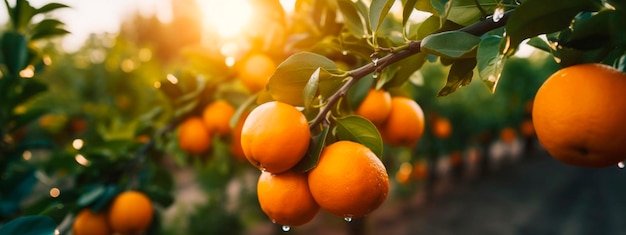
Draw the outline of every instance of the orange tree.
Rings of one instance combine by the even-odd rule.
[[[66,63],[68,71],[84,74],[84,79],[68,81],[82,99],[57,100],[64,111],[40,109],[51,96],[40,97],[38,102],[30,100],[44,88],[38,84],[38,53],[29,53],[28,49],[41,35],[63,34],[62,22],[51,20],[30,24],[31,16],[66,6],[54,3],[36,10],[24,0],[18,0],[14,7],[5,1],[12,23],[2,36],[0,91],[2,98],[0,152],[2,156],[2,222],[17,219],[0,227],[2,234],[19,234],[27,223],[39,223],[33,229],[52,229],[87,207],[96,213],[106,211],[119,193],[130,189],[142,191],[161,206],[171,204],[172,181],[165,165],[171,155],[177,165],[199,170],[202,185],[212,193],[209,218],[220,217],[226,209],[217,205],[228,197],[223,192],[228,178],[236,174],[240,162],[231,162],[228,143],[238,143],[227,135],[205,132],[211,142],[196,152],[185,152],[179,141],[179,124],[190,118],[201,118],[206,107],[215,100],[224,100],[237,108],[230,118],[231,128],[256,106],[271,102],[279,102],[295,107],[304,114],[311,132],[310,143],[304,156],[290,170],[305,174],[313,171],[327,146],[344,141],[357,142],[371,151],[366,155],[381,158],[389,170],[396,160],[382,155],[397,154],[380,135],[378,126],[365,118],[354,114],[370,90],[381,90],[416,101],[425,118],[437,107],[428,101],[432,96],[445,96],[468,84],[476,77],[483,81],[491,92],[495,92],[501,78],[507,81],[507,74],[502,71],[523,42],[547,52],[563,67],[584,63],[604,63],[624,71],[626,42],[624,31],[626,6],[620,1],[606,0],[509,1],[465,0],[406,0],[400,1],[298,0],[293,15],[285,14],[278,1],[251,1],[259,11],[272,13],[241,38],[249,42],[243,51],[232,52],[190,40],[181,51],[157,45],[158,62],[142,59],[150,56],[150,48],[137,48],[121,36],[95,46],[76,58],[79,63]],[[61,198],[44,198],[26,208],[16,207],[29,193],[42,169],[45,174],[68,174],[75,185],[62,188]],[[261,52],[278,65],[264,85],[258,85],[265,78],[254,78],[254,86],[246,85],[244,76],[266,74],[267,68],[259,68],[258,73],[239,70],[255,66],[242,65],[246,59]],[[444,65],[445,86],[430,94],[415,86],[422,73],[433,63]],[[52,157],[37,163],[29,161],[36,150],[43,147],[52,150]],[[401,143],[402,152],[429,147],[417,138]],[[31,132],[19,128],[37,119],[47,132]],[[480,129],[464,130],[454,126],[463,120],[451,120],[453,136]],[[240,221],[230,220],[223,223],[211,221],[211,225],[236,227]],[[156,209],[151,228],[138,229],[157,229],[160,211]],[[441,110],[441,115],[458,116],[460,111]],[[43,214],[55,219],[51,221],[43,217],[20,217],[33,214]],[[450,137],[460,148],[470,143]],[[86,98],[86,102],[74,107],[71,102]],[[416,12],[427,13],[425,18],[413,18]],[[369,213],[379,205],[377,200],[365,213]],[[396,1],[402,7],[390,14]],[[155,32],[140,32],[137,39]],[[337,213],[351,221],[350,213]],[[72,226],[60,226],[64,234]],[[503,121],[496,128],[512,125]],[[63,94],[63,86],[59,86],[56,94]],[[90,80],[85,77],[112,78]],[[66,133],[64,127],[78,132]],[[420,126],[409,129],[424,131]],[[36,133],[42,136],[33,142]]]

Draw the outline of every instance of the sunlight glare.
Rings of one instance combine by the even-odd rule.
[[[208,0],[204,1],[197,1],[203,14],[203,22],[206,28],[212,28],[216,29],[219,35],[224,38],[232,37],[241,32],[248,23],[252,12],[252,8],[250,4],[247,0],[231,0],[227,1],[217,0]]]

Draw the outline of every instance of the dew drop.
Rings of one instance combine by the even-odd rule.
[[[377,74],[379,73],[375,73],[371,76],[375,79],[377,79],[379,75]]]
[[[291,227],[290,229],[290,226],[284,225],[283,224],[282,229],[285,233],[286,232],[290,231]]]
[[[373,65],[376,66],[377,66],[379,59],[380,58],[376,57],[372,59]]]
[[[347,222],[351,222],[353,218],[349,216],[348,217],[344,217],[344,220]]]
[[[497,8],[496,8],[492,17],[492,20],[495,22],[499,22],[504,16],[504,9],[503,7],[499,7]]]
[[[348,55],[348,51],[347,50],[343,50],[342,52],[342,56],[343,54],[344,56]]]
[[[617,164],[620,169],[622,169],[626,166],[624,162],[625,161],[622,161]]]

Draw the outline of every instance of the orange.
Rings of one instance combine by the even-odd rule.
[[[263,89],[268,83],[269,79],[276,69],[277,67],[276,63],[269,57],[266,54],[256,53],[252,54],[244,60],[241,68],[240,69],[240,78],[242,83],[252,92],[257,92]]]
[[[241,145],[241,134],[244,122],[249,113],[250,112],[246,112],[241,115],[238,121],[232,131],[231,138],[231,142],[229,146],[230,153],[234,156],[239,160],[246,161],[246,158]]]
[[[131,235],[140,234],[145,230],[146,230],[152,221],[154,211],[151,200],[143,193],[136,191],[125,191],[116,196],[110,207],[108,216],[109,222],[113,231],[125,235]]]
[[[311,134],[306,117],[297,109],[293,106],[281,102],[273,101],[262,104],[250,112],[243,125],[241,133],[241,146],[246,157],[252,165],[262,170],[268,171],[272,173],[279,173],[287,171],[297,164],[305,155],[309,145]]]
[[[310,192],[306,174],[289,171],[279,174],[274,174],[267,172],[262,172],[258,180],[257,187],[257,195],[261,208],[264,212],[273,222],[281,225],[296,226],[304,224],[312,220],[319,210],[319,206],[314,200]]]
[[[433,129],[433,133],[437,138],[442,139],[446,139],[450,137],[452,133],[452,126],[449,120],[445,118],[436,118],[433,123],[432,126]]]
[[[203,111],[202,118],[206,127],[210,133],[214,133],[220,135],[224,135],[230,133],[230,128],[229,123],[235,112],[235,108],[231,104],[226,101],[222,100],[217,100],[206,106]]]
[[[323,150],[319,159],[317,166],[310,171],[308,179],[310,189],[314,199],[319,204],[321,208],[337,216],[355,218],[361,217],[370,213],[381,205],[387,197],[389,190],[389,180],[385,167],[378,157],[367,147],[358,143],[347,141],[339,141],[326,146]]]
[[[354,113],[365,118],[369,120],[373,123],[377,125],[382,124],[386,119],[390,112],[391,108],[391,96],[387,91],[381,90],[370,89],[368,93],[363,101]]]
[[[202,118],[196,117],[191,117],[182,122],[179,127],[178,132],[178,139],[179,147],[184,151],[193,154],[201,154],[207,151],[211,146],[212,142],[212,138],[203,121]]]
[[[516,131],[514,128],[510,127],[504,127],[500,132],[500,140],[501,140],[505,143],[512,143],[516,138]]]
[[[570,165],[589,167],[604,167],[614,165],[626,158],[626,149],[624,145],[626,141],[626,100],[624,96],[626,92],[626,75],[611,67],[600,64],[581,64],[560,69],[549,77],[539,89],[535,97],[532,113],[532,117],[537,137],[544,148],[556,159]]]
[[[415,162],[413,166],[413,173],[414,177],[418,180],[423,180],[427,178],[428,172],[428,166],[426,161],[421,160],[416,162]]]
[[[112,234],[111,229],[108,223],[106,214],[102,213],[94,213],[88,208],[83,208],[77,215],[72,226],[72,230],[74,235],[108,235]]]
[[[526,120],[524,120],[520,125],[520,131],[523,136],[527,138],[534,136],[535,132],[534,127],[532,120],[528,119]]]
[[[393,97],[391,103],[391,110],[387,119],[380,129],[383,140],[390,145],[395,146],[399,146],[414,147],[422,136],[424,129],[424,114],[421,108],[414,100],[404,97]]]
[[[407,162],[405,162],[401,164],[400,167],[396,173],[396,181],[401,184],[407,184],[410,182],[412,173],[413,166],[409,163]]]

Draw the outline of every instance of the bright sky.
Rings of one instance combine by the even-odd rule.
[[[91,0],[87,1],[83,0],[30,0],[31,5],[38,7],[51,2],[57,2],[65,4],[72,8],[66,9],[60,9],[56,11],[55,17],[66,23],[66,29],[72,33],[63,37],[63,47],[70,51],[78,49],[91,33],[109,32],[114,33],[118,31],[121,23],[124,18],[132,13],[134,9],[140,9],[141,14],[148,14],[152,12],[158,12],[159,19],[168,20],[171,15],[169,12],[170,0]],[[2,4],[0,11],[0,22],[3,23],[7,22],[8,18],[4,4]],[[14,5],[15,0],[9,0],[10,5]]]

